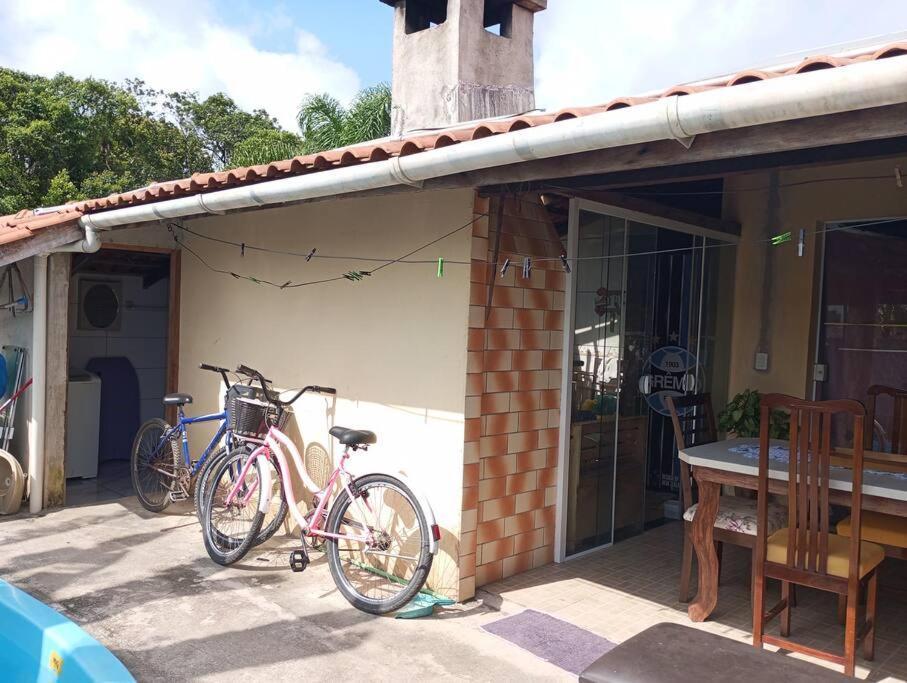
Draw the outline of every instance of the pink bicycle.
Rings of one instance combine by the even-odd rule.
[[[206,551],[215,562],[226,565],[240,560],[253,545],[273,498],[282,489],[291,514],[301,530],[302,547],[290,553],[290,568],[301,573],[309,564],[308,548],[325,551],[333,578],[340,592],[354,607],[373,614],[383,614],[402,608],[423,587],[439,545],[440,533],[429,504],[422,502],[402,480],[383,473],[354,476],[345,468],[352,453],[366,450],[378,440],[373,432],[334,426],[328,431],[344,447],[339,463],[334,467],[324,487],[313,482],[293,441],[282,432],[292,412],[291,404],[308,391],[335,394],[334,388],[307,386],[284,402],[269,389],[262,389],[266,400],[238,397],[235,409],[247,411],[267,424],[266,436],[256,450],[238,449],[220,462],[206,491],[203,529]],[[293,475],[283,449],[290,452],[295,472],[312,495],[310,512],[301,514],[293,485]],[[242,365],[236,371],[256,379],[265,387],[265,381],[260,372]]]

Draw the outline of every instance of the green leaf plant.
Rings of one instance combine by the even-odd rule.
[[[730,435],[744,438],[759,436],[761,416],[760,401],[761,397],[758,391],[750,389],[746,389],[735,396],[719,414],[718,419],[719,428]],[[774,410],[770,416],[769,437],[776,439],[787,439],[789,435],[789,415],[782,411]]]

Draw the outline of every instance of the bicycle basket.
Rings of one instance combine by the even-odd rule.
[[[271,425],[275,425],[278,429],[283,430],[288,422],[292,410],[288,407],[279,410],[267,402],[254,398],[249,398],[241,396],[232,396],[228,402],[228,413],[231,427],[236,435],[248,437],[263,438]]]

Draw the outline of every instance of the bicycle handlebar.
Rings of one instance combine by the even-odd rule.
[[[200,369],[219,373],[220,374],[227,389],[229,390],[231,387],[227,374],[230,371],[225,368],[204,363],[200,363],[199,366]]]
[[[335,388],[315,385],[309,385],[299,390],[293,398],[287,401],[282,401],[273,397],[273,392],[268,391],[265,384],[270,382],[258,371],[245,365],[241,364],[237,366],[236,372],[256,379],[258,380],[268,399],[272,404],[285,406],[292,404],[301,396],[305,393],[311,391],[319,393],[335,395],[337,392]]]

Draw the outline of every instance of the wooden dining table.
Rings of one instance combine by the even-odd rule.
[[[718,559],[713,539],[713,529],[717,517],[721,486],[726,485],[756,491],[758,487],[758,458],[759,440],[755,438],[734,438],[684,449],[679,452],[680,459],[691,466],[699,490],[699,500],[691,531],[693,545],[698,561],[698,593],[687,609],[690,619],[695,622],[705,621],[716,608],[718,596]],[[907,462],[890,454],[865,451],[864,458],[862,509],[907,517]],[[850,455],[846,448],[832,451],[829,499],[831,504],[849,507],[852,489],[851,470],[848,466]],[[779,456],[790,444],[785,440],[772,440],[770,445],[769,472],[769,493],[787,495],[788,462]]]

